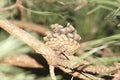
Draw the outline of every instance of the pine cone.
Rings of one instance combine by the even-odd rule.
[[[51,31],[47,32],[46,34],[47,34],[44,38],[44,39],[46,43],[46,45],[47,45],[54,50],[57,54],[64,53],[64,54],[70,56],[68,55],[72,55],[76,53],[80,47],[80,43],[79,45],[78,40],[80,40],[80,36],[78,35],[76,30],[75,30],[73,26],[68,23],[66,27],[65,28],[62,26],[58,24],[51,25]]]

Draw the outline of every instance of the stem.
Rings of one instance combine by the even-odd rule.
[[[50,65],[49,65],[49,69],[52,80],[56,80],[56,77],[54,71],[54,66]]]
[[[37,52],[44,55],[54,55],[54,51],[53,51],[48,47],[46,46],[40,41],[28,33],[16,26],[9,22],[10,21],[4,20],[0,20],[0,27],[2,28],[12,35],[16,36],[18,38],[23,41],[23,42],[27,44],[35,50],[37,51],[35,52]]]
[[[89,47],[92,47],[101,45],[107,42],[109,42],[115,40],[120,40],[120,34],[118,34],[108,37],[96,40],[92,40],[92,41],[85,42],[85,44],[88,44],[85,46]]]
[[[105,45],[95,48],[93,48],[93,49],[85,53],[78,58],[83,59],[89,56],[98,51],[107,47],[107,45]],[[76,60],[76,62],[77,62],[77,61]]]
[[[55,53],[56,52],[52,51],[52,49],[46,46],[40,41],[28,33],[16,26],[9,22],[10,21],[4,20],[0,20],[0,27],[2,28],[12,35],[16,36],[17,37],[21,40],[27,44],[35,50],[37,50],[35,51],[43,55],[43,57],[47,60],[49,65],[50,65],[50,71],[52,79],[55,80],[56,80],[54,73],[53,75],[54,70],[54,66],[51,66],[51,65],[55,65],[56,64],[55,61],[56,56],[55,58]]]
[[[17,5],[15,4],[4,8],[0,8],[0,12],[12,9],[17,7]]]

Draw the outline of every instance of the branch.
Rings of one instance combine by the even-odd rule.
[[[79,10],[88,4],[88,0],[79,0],[75,1],[79,4],[74,10],[74,11],[78,11]]]
[[[90,78],[93,78],[94,80],[98,80],[101,79],[94,76],[89,74],[82,73],[82,71],[86,72],[102,74],[108,73],[109,75],[114,77],[115,78],[117,78],[117,76],[113,76],[118,73],[115,73],[111,75],[110,74],[112,73],[109,74],[108,72],[120,71],[119,70],[120,68],[119,63],[117,64],[115,64],[111,66],[91,66],[93,65],[88,66],[83,69],[79,68],[81,67],[75,68],[79,71],[77,72],[78,71],[74,71],[70,69],[62,67],[59,66],[60,69],[69,74],[75,77],[77,77],[83,79],[90,80]],[[17,55],[9,56],[2,61],[0,61],[2,64],[7,64],[16,66],[25,67],[29,67],[34,68],[32,67],[37,68],[45,68],[41,65],[43,64],[39,64],[36,62],[37,61],[27,55],[23,54],[21,54]],[[50,73],[55,74],[53,72],[55,71],[52,71],[53,69],[54,68],[50,69],[52,72]],[[54,76],[53,74],[52,76]]]
[[[47,27],[43,25],[39,25],[28,22],[18,21],[15,20],[11,22],[18,26],[25,29],[30,29],[34,31],[43,35],[46,35],[46,33],[44,32],[48,31]]]
[[[1,28],[2,28],[12,35],[16,36],[17,37],[24,42],[34,49],[34,50],[40,54],[44,55],[43,56],[47,61],[49,65],[54,65],[55,66],[56,65],[55,61],[56,55],[55,57],[55,52],[53,50],[46,46],[41,42],[37,39],[28,33],[16,26],[10,23],[9,21],[5,20],[0,20],[0,24]]]
[[[0,12],[13,9],[14,8],[18,8],[20,12],[20,17],[22,21],[24,17],[24,10],[25,9],[21,8],[22,2],[22,0],[16,0],[16,3],[10,6],[4,8],[0,8]]]
[[[0,8],[0,12],[12,9],[17,7],[17,5],[15,4],[12,5],[4,8]]]
[[[56,80],[56,77],[54,71],[54,66],[51,66],[50,64],[49,69],[52,80]]]
[[[2,60],[1,59],[0,63],[5,64],[16,66],[24,67],[35,68],[43,68],[43,65],[39,63],[33,58],[25,54],[16,54],[18,55],[14,55],[6,57]]]
[[[23,41],[23,42],[27,44],[31,47],[37,52],[40,54],[44,55],[44,57],[48,59],[45,60],[47,60],[49,64],[53,65],[54,61],[55,61],[53,57],[55,57],[56,56],[54,51],[50,48],[48,47],[40,41],[28,33],[16,26],[9,22],[10,21],[4,20],[0,20],[0,27],[2,28],[12,35],[16,36],[18,38]]]

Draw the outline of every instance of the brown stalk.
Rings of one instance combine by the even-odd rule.
[[[24,67],[35,68],[43,68],[43,65],[39,64],[35,59],[25,54],[17,54],[19,55],[15,55],[9,56],[0,61],[0,63],[5,64],[16,66]]]
[[[12,5],[4,8],[0,8],[0,12],[12,9],[17,7],[17,5],[15,4]]]
[[[24,54],[18,54],[20,55],[15,55],[6,57],[5,59],[1,61],[2,64],[6,64],[16,66],[24,67],[37,68],[45,68],[35,60],[29,56]],[[65,72],[74,76],[75,77],[83,78],[84,79],[88,79],[86,80],[90,79],[88,78],[82,74],[81,74],[78,72],[73,72],[72,70],[65,68],[59,66],[59,68]],[[50,67],[50,73],[53,74],[54,74],[52,70],[54,70],[54,67],[50,66],[49,69]],[[55,75],[50,75],[53,76]],[[55,78],[54,76],[53,78]]]
[[[40,54],[49,55],[54,55],[54,53],[51,49],[46,46],[41,42],[39,40],[32,36],[28,33],[14,25],[8,21],[6,20],[0,20],[0,24],[1,28],[2,28],[12,35],[13,35],[17,37],[30,46],[35,50],[39,52]],[[46,48],[47,49],[51,51],[53,53],[51,53],[47,51],[43,52],[44,49],[42,51],[41,48]]]
[[[20,55],[15,55],[6,57],[5,59],[1,61],[2,64],[6,64],[11,65],[23,67],[38,68],[44,68],[42,64],[40,64],[35,60],[27,55],[23,54],[18,54]],[[83,71],[80,72],[85,71],[93,73],[102,73],[100,74],[105,73],[106,73],[110,71],[110,70],[117,69],[113,71],[115,72],[116,71],[120,72],[119,71],[120,67],[119,64],[115,64],[114,66],[92,66],[92,65],[87,67],[81,70]],[[73,71],[70,69],[62,67],[59,66],[59,68],[65,72],[74,76],[75,77],[77,77],[88,80],[91,78],[95,80],[100,80],[98,79],[103,80],[101,79],[89,74],[86,74],[82,75],[84,74],[79,72]],[[115,74],[112,73],[114,78],[113,79],[113,80],[117,80],[119,77],[119,75],[118,77],[119,73],[113,73]],[[79,67],[76,69],[80,71],[80,68]],[[51,70],[53,70],[52,68]]]
[[[28,22],[30,23],[26,23],[22,21],[12,21],[14,24],[22,28],[25,28],[30,29],[43,35],[45,35],[45,32],[49,29],[46,28],[44,28],[46,27],[42,25],[38,25]],[[16,0],[16,3],[10,6],[4,8],[0,8],[0,12],[13,9],[14,8],[18,8],[20,12],[20,16],[21,20],[23,20],[24,14],[24,12],[22,4],[23,3],[22,0]]]
[[[24,16],[24,10],[21,6],[22,4],[22,0],[16,0],[16,3],[10,6],[4,8],[0,8],[0,12],[13,9],[14,8],[18,8],[18,9],[20,12],[20,19],[23,20]]]
[[[74,10],[74,11],[78,11],[79,10],[88,4],[88,0],[79,0],[75,1],[79,4]]]
[[[42,54],[45,59],[47,60],[48,64],[52,66],[52,65],[55,66],[56,64],[55,60],[56,56],[54,51],[48,47],[40,41],[28,33],[16,26],[11,23],[7,20],[0,20],[0,27],[2,28],[12,35],[16,36],[18,38],[27,44],[34,49],[37,53]],[[54,77],[54,76],[51,76],[52,78],[54,80],[56,79],[52,77]],[[54,75],[53,73],[52,75]]]
[[[20,21],[14,20],[15,21],[11,21],[11,22],[19,27],[26,29],[30,29],[34,31],[43,35],[46,35],[45,32],[48,31],[47,27],[43,25],[38,25],[33,23]]]
[[[20,12],[20,19],[23,20],[24,18],[24,9],[19,6],[22,5],[22,0],[16,0],[16,3],[17,7]]]

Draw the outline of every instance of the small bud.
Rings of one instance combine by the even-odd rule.
[[[61,34],[60,37],[65,41],[69,40],[68,39],[66,35]]]
[[[57,24],[53,24],[49,27],[51,27],[51,29],[55,29],[57,25],[58,27],[58,24]]]
[[[42,38],[45,40],[43,41],[48,41],[50,40],[46,37]]]
[[[58,33],[54,33],[53,36],[54,37],[60,36],[59,35]]]
[[[61,29],[64,27],[60,25],[59,26],[58,24],[58,28]]]
[[[67,35],[68,37],[73,38],[75,36],[73,34],[69,33]]]
[[[71,25],[69,26],[70,32],[76,31],[75,30],[75,28]]]
[[[48,31],[46,33],[47,36],[51,36],[52,34],[52,32]]]
[[[62,34],[66,34],[67,32],[65,28],[61,29],[60,30],[61,35]]]
[[[68,32],[73,32],[75,30],[73,26],[69,23],[67,23],[67,26],[68,30],[67,28]]]
[[[74,39],[76,40],[80,40],[81,38],[76,32],[74,35]]]

